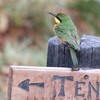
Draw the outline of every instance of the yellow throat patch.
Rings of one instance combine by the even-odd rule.
[[[60,24],[60,20],[58,20],[55,16],[54,20],[55,18],[55,23],[58,24]]]

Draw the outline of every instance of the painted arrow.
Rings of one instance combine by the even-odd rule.
[[[44,88],[44,82],[38,83],[29,83],[30,81],[30,79],[27,79],[25,80],[20,83],[19,83],[18,87],[26,91],[27,92],[29,92],[29,86],[36,86],[42,88]]]

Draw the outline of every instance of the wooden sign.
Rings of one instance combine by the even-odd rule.
[[[96,70],[85,70],[75,71],[71,71],[71,69],[65,68],[42,67],[29,67],[23,66],[25,67],[19,66],[14,66],[10,68],[9,80],[8,91],[8,100],[100,100],[100,69]]]

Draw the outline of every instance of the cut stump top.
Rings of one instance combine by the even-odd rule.
[[[79,60],[79,66],[82,68],[100,68],[100,38],[95,36],[85,35],[87,36],[83,36],[81,39],[80,48],[81,48],[79,52],[77,52],[78,62]],[[48,67],[52,66],[57,67],[72,67],[72,61],[70,55],[69,49],[67,45],[61,44],[61,42],[56,36],[51,38],[50,38],[48,42],[48,49],[47,64]]]

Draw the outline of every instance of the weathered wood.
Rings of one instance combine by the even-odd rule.
[[[77,56],[79,61],[79,66],[82,68],[100,68],[100,38],[98,37],[92,36],[86,35],[88,36],[84,36],[81,38],[81,42],[80,46],[81,48],[80,52],[77,52]],[[53,66],[52,67],[54,66],[55,67],[70,67],[68,68],[72,67],[72,62],[68,46],[67,44],[65,45],[66,44],[61,44],[60,40],[55,36],[56,37],[52,37],[48,42],[48,49],[47,62],[47,66],[49,67]]]
[[[8,87],[8,92],[7,96],[8,94],[8,99],[6,100],[11,100],[11,96],[12,88],[13,77],[12,79],[13,73],[13,72],[12,68],[9,68],[9,74]]]
[[[39,67],[31,66],[33,67],[27,66],[12,66],[14,67],[10,67],[9,85],[8,100],[100,100],[100,90],[99,92],[100,86],[100,69],[88,70],[71,71],[72,70],[68,68],[64,68],[46,67]]]

